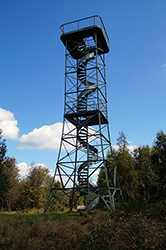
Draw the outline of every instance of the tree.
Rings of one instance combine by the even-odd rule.
[[[118,153],[113,147],[112,149],[112,154],[109,150],[107,153],[106,158],[107,161],[105,162],[107,166],[107,167],[109,170],[109,172],[112,172],[114,164],[113,166],[113,158],[116,159]],[[98,177],[97,185],[101,187],[105,187],[107,186],[106,181],[105,173],[104,168],[105,167],[101,167],[100,170]],[[109,184],[111,187],[113,184],[113,179],[111,179],[111,176],[108,172]]]
[[[127,147],[129,144],[126,139],[126,136],[122,130],[120,133],[119,131],[119,134],[117,138],[118,151],[120,152],[127,149]]]
[[[10,185],[10,188],[5,192],[4,201],[5,204],[8,211],[17,209],[19,196],[19,182],[20,178],[18,166],[17,168],[16,163],[16,159],[14,158],[7,157],[7,158],[5,162],[4,172],[8,177],[8,181]]]
[[[8,177],[6,173],[4,171],[6,158],[6,154],[7,150],[5,141],[2,137],[2,131],[0,128],[0,203],[1,209],[3,209],[4,201],[4,196],[6,191],[8,190],[9,186]]]
[[[135,162],[128,148],[127,149],[128,143],[125,134],[121,131],[118,136],[117,141],[118,149],[117,151],[113,150],[113,153],[115,164],[117,168],[118,177],[120,185],[122,190],[123,198],[126,200],[130,199],[128,198],[132,198],[134,199],[138,197],[138,171],[137,173]],[[98,178],[98,185],[101,186],[106,184],[104,170],[101,168]],[[112,160],[112,157],[110,152],[109,151],[107,155],[107,159],[111,164]],[[110,180],[109,178],[109,182],[112,182],[111,178]]]
[[[55,181],[53,186],[54,190],[53,193],[54,191],[55,198],[51,204],[50,203],[49,210],[59,211],[57,210],[63,211],[65,207],[68,207],[69,205],[69,197],[70,193],[68,193],[68,196],[63,194],[62,190],[61,192],[62,186],[60,182],[60,181],[56,180],[58,181]],[[51,182],[52,184],[53,179],[53,177]],[[49,192],[50,190],[50,185],[49,187]]]
[[[30,168],[30,169],[25,181],[25,185],[27,197],[27,206],[30,208],[37,208],[44,207],[44,206],[46,202],[47,195],[46,190],[48,191],[47,189],[49,180],[50,180],[49,170],[47,168],[40,165],[32,165]]]
[[[49,178],[50,178],[49,174],[49,170],[41,165],[37,165],[33,164],[35,165],[30,166],[29,171],[26,177],[20,181],[19,186],[20,190],[19,195],[19,209],[24,210],[24,209],[28,209],[37,208],[38,209],[45,206],[47,195],[47,187],[46,189],[48,177]]]
[[[46,204],[53,178],[50,174],[50,171],[44,166],[35,164],[30,166],[29,171],[26,177],[19,182],[19,189],[20,189],[18,205],[19,203],[19,209],[23,210],[26,209],[31,209],[35,208],[37,209],[44,208]],[[55,195],[57,192],[57,197],[52,203],[50,207],[51,210],[59,209],[62,210],[64,206],[68,203],[67,197],[60,194],[60,191],[54,191]],[[55,181],[53,188],[60,188],[62,187],[59,181]]]
[[[157,176],[158,174],[159,181],[158,186],[159,184],[159,193],[160,199],[165,199],[166,197],[166,135],[162,130],[158,132],[157,133],[156,138],[154,142],[153,151],[154,149],[152,159],[153,159],[154,169]]]
[[[154,194],[156,194],[157,184],[157,177],[153,169],[152,158],[152,149],[147,145],[148,146],[138,147],[138,148],[134,150],[134,157],[136,164],[136,168],[138,171],[138,180],[139,188],[138,186],[139,192],[139,197],[142,201],[142,198],[145,202],[148,199],[152,199],[154,198]]]
[[[121,187],[124,199],[126,200],[131,199],[129,198],[136,199],[138,196],[138,173],[136,169],[135,162],[132,156],[131,152],[129,152],[128,145],[125,134],[121,130],[117,139],[118,151],[118,153],[115,159],[115,163],[117,167],[118,174],[119,180]]]

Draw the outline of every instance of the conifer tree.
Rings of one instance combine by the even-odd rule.
[[[5,166],[6,154],[7,150],[5,141],[2,136],[2,131],[0,128],[0,205],[1,209],[3,209],[4,203],[4,196],[6,191],[8,190],[9,186],[8,178],[7,174],[5,174],[4,170]]]

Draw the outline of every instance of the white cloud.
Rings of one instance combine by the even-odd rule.
[[[28,165],[24,162],[17,164],[18,170],[19,168],[19,174],[22,176],[20,177],[25,177],[28,173],[29,169]]]
[[[7,110],[0,108],[0,127],[2,130],[3,137],[6,139],[10,139],[14,140],[18,139],[18,135],[19,129],[17,126],[17,120],[15,118],[13,113]]]
[[[19,142],[22,144],[17,148],[20,149],[37,149],[41,150],[58,151],[59,149],[61,137],[62,130],[62,126],[63,124],[59,122],[51,125],[45,125],[39,128],[36,128],[32,131],[27,134],[23,134],[19,139]],[[65,133],[67,133],[69,128],[69,131],[75,127],[71,124],[67,124],[67,126],[65,126]]]
[[[93,181],[89,183],[92,185],[93,186],[97,186],[97,181]]]
[[[17,168],[18,166],[20,176],[24,178],[25,177],[26,177],[31,167],[32,166],[28,166],[28,164],[24,162],[20,162],[22,163],[17,164]],[[48,168],[43,164],[38,163],[34,165],[36,166],[40,166],[44,168]],[[50,175],[53,176],[52,170],[50,170]]]
[[[140,146],[130,145],[132,142],[128,142],[128,144],[127,148],[128,148],[130,153],[134,153],[132,152]],[[115,148],[113,149],[118,150],[118,145],[113,145],[112,148]]]
[[[19,140],[21,144],[18,148],[21,149],[32,149],[47,150],[51,151],[58,150],[59,148],[60,141],[62,129],[62,123],[56,123],[52,125],[46,125],[39,128],[38,129],[36,128],[32,131],[27,134],[23,134],[20,138]]]
[[[39,128],[36,128],[32,131],[27,134],[23,134],[19,139],[18,137],[19,129],[17,126],[17,121],[15,118],[13,113],[7,110],[0,108],[0,129],[2,129],[3,133],[3,137],[6,139],[18,140],[22,144],[17,148],[20,149],[37,149],[41,150],[58,151],[59,149],[63,124],[59,122],[51,125],[45,125]],[[67,123],[66,124],[65,129],[65,133],[66,133],[74,128],[73,124]],[[134,149],[138,147],[139,146],[129,145],[133,142],[129,142],[128,148],[131,153],[132,153]],[[23,164],[27,164],[25,165],[20,165],[20,171],[24,171],[25,167],[28,164],[24,163],[20,163]],[[118,146],[116,145],[112,147],[117,150]],[[166,68],[166,63],[162,66]]]
[[[100,171],[98,168],[93,174],[94,175],[98,176]]]
[[[66,188],[72,188],[73,186],[73,181],[69,180],[69,181],[66,186]],[[66,184],[67,180],[68,182],[68,177],[66,176],[61,176],[63,183],[64,184]],[[60,176],[58,175],[55,176],[55,181],[57,181],[61,182]]]
[[[130,145],[129,144],[128,148],[131,153],[133,153],[135,149],[136,149],[140,146]]]

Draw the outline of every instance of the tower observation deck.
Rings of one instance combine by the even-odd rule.
[[[97,16],[90,17],[67,23],[60,26],[60,38],[64,45],[66,50],[65,55],[65,82],[64,105],[63,127],[61,140],[54,178],[46,206],[45,212],[55,198],[66,194],[69,198],[70,210],[75,206],[82,201],[86,207],[88,211],[94,208],[102,201],[111,211],[115,211],[114,198],[117,192],[121,193],[120,187],[112,154],[112,150],[109,129],[107,106],[106,75],[105,54],[109,52],[109,39],[101,17]],[[102,169],[104,176],[103,183],[97,183],[97,173]],[[54,188],[54,184],[57,179],[61,184],[61,188]],[[112,157],[110,161],[106,160],[106,156],[109,151]]]
[[[97,45],[99,54],[108,53],[110,49],[109,48],[109,39],[102,20],[101,17],[97,16],[94,16],[90,17],[71,22],[61,25],[60,29],[61,35],[60,33],[60,38],[64,45],[66,46],[66,41],[68,41],[67,45],[67,49],[73,57],[73,58],[77,59],[81,56],[77,49],[76,48],[76,43],[82,44],[82,46],[85,42],[85,38],[93,37],[94,43]]]

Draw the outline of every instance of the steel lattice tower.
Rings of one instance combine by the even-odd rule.
[[[88,211],[95,207],[99,202],[99,198],[103,200],[106,205],[111,211],[115,211],[114,197],[117,192],[121,192],[116,172],[114,161],[108,162],[106,156],[109,150],[112,154],[107,108],[106,74],[105,65],[105,53],[109,53],[109,39],[102,20],[99,16],[94,16],[61,25],[60,30],[61,34],[60,38],[66,48],[65,57],[65,84],[64,113],[62,134],[59,152],[55,172],[54,178],[44,213],[53,200],[59,196],[66,195],[69,197],[70,209],[71,211],[80,196],[84,196],[85,204]],[[96,174],[102,167],[105,175],[105,181],[102,187],[94,184],[93,180],[96,180]],[[61,188],[54,188],[54,182],[60,179]]]

